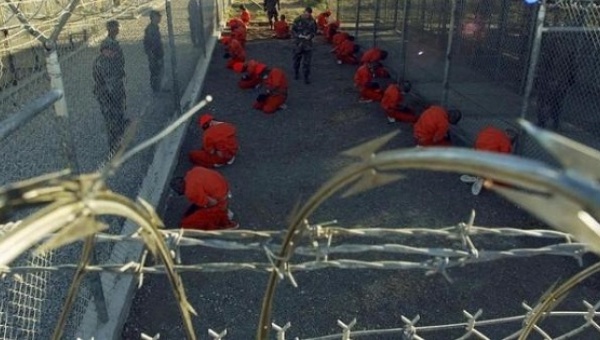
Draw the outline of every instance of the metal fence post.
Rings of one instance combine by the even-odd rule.
[[[396,30],[397,30],[398,27],[397,22],[398,18],[399,4],[400,1],[398,0],[396,2],[395,0],[394,13],[393,23],[394,21],[393,29]]]
[[[533,87],[534,78],[541,48],[544,23],[546,11],[546,1],[543,0],[539,6],[540,6],[538,10],[535,28],[535,34],[530,54],[525,86],[521,111],[521,118],[525,118],[529,108],[529,102]]]
[[[355,29],[355,37],[358,37],[358,33],[360,21],[360,14],[361,0],[357,0],[356,5],[356,10]]]
[[[174,33],[173,21],[171,5],[171,0],[165,0],[165,6],[167,18],[168,37],[169,43],[170,52],[171,68],[172,81],[173,103],[174,103],[176,112],[180,114],[180,103],[179,99],[180,95],[179,82],[177,68],[177,60]]]
[[[375,13],[373,27],[373,41],[372,46],[375,47],[377,43],[377,36],[378,24],[380,17],[380,4],[381,0],[376,0],[375,7]]]
[[[79,173],[79,166],[74,148],[74,145],[68,120],[69,116],[65,96],[62,96],[59,100],[54,103],[54,109],[58,122],[60,138],[62,149],[65,154],[68,165],[73,173]],[[61,68],[58,59],[58,55],[56,49],[56,45],[55,41],[47,41],[45,44],[47,49],[46,62],[47,73],[50,79],[50,86],[52,90],[57,90],[64,94],[64,84],[63,84]]]
[[[522,76],[520,79],[521,81],[519,90],[519,94],[522,95],[525,93],[526,82],[528,70],[528,66],[530,62],[532,49],[534,43],[536,31],[536,24],[537,20],[533,20],[534,17],[537,18],[540,10],[540,6],[536,6],[536,8],[533,12],[528,18],[528,38],[521,50],[522,54],[525,58],[522,69]]]
[[[222,24],[224,19],[223,20],[224,9],[221,7],[224,7],[224,4],[219,3],[222,1],[218,0],[215,0],[216,12],[217,16],[216,21],[215,28],[221,25]],[[202,7],[202,3],[200,1],[200,7]]]
[[[448,33],[448,39],[445,59],[445,64],[443,82],[443,87],[441,103],[442,106],[447,106],[448,102],[449,88],[449,80],[451,68],[452,51],[454,34],[457,4],[457,0],[451,0],[451,10],[450,23]]]
[[[407,76],[406,72],[407,72],[408,39],[408,32],[409,28],[408,21],[408,14],[410,10],[410,0],[404,0],[403,13],[402,43],[401,46],[402,50],[401,54],[402,62],[402,76],[406,81]]]
[[[493,79],[497,80],[500,76],[502,63],[504,56],[502,52],[506,33],[507,29],[508,9],[510,5],[507,1],[502,1],[502,5],[499,25],[499,36],[497,40],[496,66],[495,69]]]
[[[207,48],[206,39],[204,17],[204,12],[202,4],[198,2],[199,9],[198,14],[199,12],[199,22],[200,30],[199,34],[200,34],[202,38],[201,40],[202,46],[201,46],[204,58],[208,57],[207,56],[206,49]]]

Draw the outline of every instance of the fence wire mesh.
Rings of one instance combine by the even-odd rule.
[[[42,314],[45,311],[43,307],[47,298],[49,283],[49,273],[40,272],[36,273],[27,273],[14,280],[3,280],[0,291],[0,337],[7,340],[28,339],[33,339],[40,333]],[[43,267],[53,264],[53,252],[44,255],[30,256],[24,255],[15,262],[25,265],[33,265]],[[7,224],[0,227],[0,235],[1,235],[13,228],[16,224]]]
[[[15,2],[6,1],[0,4],[0,33],[2,37],[0,48],[0,121],[21,116],[26,105],[48,93],[54,87],[51,80],[55,75],[62,79],[62,91],[66,104],[66,111],[54,106],[38,113],[3,140],[0,149],[0,186],[67,168],[75,172],[91,172],[102,166],[117,150],[111,139],[116,142],[128,123],[137,121],[137,127],[133,143],[161,130],[178,104],[183,91],[173,91],[174,83],[186,85],[191,77],[204,45],[193,46],[190,35],[188,3],[176,2],[171,7],[172,31],[168,30],[164,2],[141,0],[114,1],[110,0],[81,1],[71,10],[69,1],[32,0]],[[20,281],[3,282],[0,312],[1,333],[8,339],[49,338],[56,322],[73,273],[53,273],[49,275],[24,275]],[[159,11],[163,18],[159,27],[164,53],[164,71],[161,92],[153,94],[150,84],[149,61],[144,49],[144,29],[149,23],[148,13],[153,9]],[[151,161],[152,153],[148,151],[139,155],[110,179],[111,185],[130,195],[136,194]],[[110,20],[118,22],[119,31],[116,37],[124,57],[124,77],[115,77],[115,65],[111,62],[105,63],[94,72],[94,63],[101,53],[99,48],[107,38],[107,24]],[[84,280],[64,331],[65,337],[73,337],[98,287],[98,278],[89,277]],[[79,257],[82,245],[73,245],[43,257],[24,256],[17,263],[45,266],[71,263]],[[215,3],[203,3],[205,34],[208,38],[215,30]],[[95,263],[108,263],[113,246],[106,244],[96,248]],[[123,219],[106,218],[111,233],[119,233]],[[124,98],[122,107],[115,105],[119,98],[106,96],[116,86]],[[66,12],[71,15],[62,29],[56,29]],[[52,43],[44,44],[31,33],[44,35]],[[58,59],[59,72],[46,62]],[[17,214],[11,217],[11,221],[24,217]],[[94,73],[101,73],[103,77],[94,78]],[[177,52],[178,62],[171,62]],[[74,164],[70,149],[75,151]],[[104,120],[103,111],[110,114]],[[169,45],[169,35],[174,43]],[[47,294],[50,286],[53,294]],[[123,119],[114,119],[122,114]]]
[[[391,51],[388,62],[398,76],[412,81],[421,96],[442,102],[446,91],[448,105],[461,108],[468,115],[462,125],[474,131],[490,123],[507,126],[520,115],[596,148],[598,139],[594,111],[600,109],[595,93],[600,89],[597,50],[600,45],[600,6],[588,1],[559,1],[530,6],[518,1],[432,0],[370,0],[340,1],[330,0],[329,4],[348,31],[357,31],[363,49],[376,44]],[[97,169],[114,150],[109,150],[110,136],[100,113],[103,102],[94,96],[93,63],[106,36],[106,21],[118,19],[120,31],[117,37],[125,57],[125,75],[122,85],[125,93],[124,120],[117,127],[123,129],[127,119],[144,122],[135,141],[158,131],[170,117],[147,104],[151,94],[148,59],[142,43],[149,8],[162,9],[162,2],[106,1],[81,2],[72,13],[72,17],[58,36],[56,48],[61,66],[69,117],[68,128],[62,125],[54,109],[47,109],[0,146],[3,162],[0,166],[3,184],[64,168],[68,161],[61,135],[67,128],[74,134],[79,171],[87,172]],[[327,268],[410,269],[418,268],[441,274],[448,268],[486,260],[543,255],[582,256],[583,247],[575,243],[548,245],[539,249],[508,249],[495,251],[480,251],[462,236],[464,249],[427,248],[397,244],[331,244],[331,238],[320,240],[325,247],[315,248],[315,238],[296,250],[300,255],[317,256],[317,261],[291,264],[284,273],[274,265],[276,249],[259,242],[244,244],[234,241],[250,235],[262,237],[261,232],[241,232],[214,234],[225,239],[212,241],[187,238],[175,233],[166,234],[173,244],[201,246],[229,250],[255,250],[265,254],[268,261],[263,263],[207,263],[176,266],[179,271],[220,271],[243,270],[275,271],[295,284],[292,272]],[[0,330],[6,339],[46,338],[55,321],[70,278],[63,269],[71,269],[81,246],[71,246],[41,257],[26,255],[12,265],[13,272],[21,274],[3,282],[0,303]],[[0,115],[3,119],[20,110],[25,104],[51,90],[46,61],[48,51],[23,28],[8,2],[0,5],[0,16],[4,38],[0,53]],[[211,2],[176,2],[171,4],[172,40],[168,42],[169,23],[163,19],[159,27],[165,52],[162,88],[176,92],[179,76],[191,73],[191,62],[173,63],[174,45],[179,59],[195,60],[204,50],[193,48],[206,44],[218,24],[225,19],[226,5],[221,1]],[[86,268],[91,272],[143,273],[162,273],[165,268],[140,262],[108,263],[113,242],[139,241],[138,236],[120,237],[99,234],[100,243],[96,253],[97,263]],[[457,333],[460,338],[487,336],[475,328],[489,321],[477,321],[481,314],[464,312],[468,322],[452,325],[416,326],[417,319],[403,318],[404,327],[369,334],[402,334],[408,339],[419,339],[421,332],[465,328]],[[68,2],[31,1],[18,3],[17,7],[24,18],[42,33],[51,34]],[[121,191],[133,196],[141,181],[139,175],[148,165],[149,153],[126,165],[112,184]],[[425,261],[360,261],[354,258],[326,260],[330,254],[367,252],[368,251],[432,256]],[[586,318],[583,326],[561,331],[564,335],[550,336],[551,323],[535,330],[547,338],[574,338],[587,328],[599,329],[594,320],[598,306],[585,302],[586,311],[556,313]],[[81,289],[64,334],[72,336],[93,297],[91,275]],[[544,151],[524,136],[520,153],[544,159]],[[352,330],[356,322],[338,322],[343,339],[366,334]],[[501,324],[523,320],[528,314],[488,322]],[[121,220],[111,219],[109,234],[120,232]],[[278,338],[284,339],[289,325],[275,327]],[[543,29],[538,32],[535,25],[544,8]],[[170,94],[158,94],[156,100],[171,101]],[[357,235],[355,230],[340,228],[336,232]],[[497,97],[511,105],[499,108]],[[211,331],[212,338],[223,338],[224,334]],[[535,79],[527,78],[534,65]],[[313,339],[340,338],[338,334]],[[395,232],[386,231],[385,242]],[[533,95],[529,99],[527,88],[530,84]],[[47,289],[56,286],[49,297]],[[269,240],[274,235],[264,232]]]
[[[459,125],[465,144],[472,145],[476,135],[464,131],[478,131],[489,125],[517,128],[516,119],[521,117],[593,147],[598,147],[598,134],[594,112],[600,109],[600,104],[593,93],[597,92],[600,81],[600,68],[596,54],[600,45],[599,10],[598,3],[591,1],[539,1],[535,3],[503,0],[478,1],[474,0],[435,0],[355,1],[338,2],[339,14],[346,31],[358,33],[363,50],[375,44],[391,53],[386,63],[398,76],[412,81],[416,95],[429,103],[439,103],[462,110],[464,118]],[[525,136],[517,142],[519,154],[551,162],[551,158]],[[543,11],[542,25],[536,25],[540,18]]]
[[[541,36],[532,94],[530,108],[526,114],[526,118],[540,126],[550,129],[595,148],[599,146],[599,133],[596,112],[600,111],[600,102],[595,94],[600,88],[600,65],[597,56],[600,45],[600,7],[596,2],[572,1],[551,3],[547,5]]]

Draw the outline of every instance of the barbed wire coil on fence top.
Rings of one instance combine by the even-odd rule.
[[[173,271],[174,261],[165,239],[158,229],[164,227],[160,219],[152,207],[141,198],[135,203],[126,198],[110,191],[105,185],[106,177],[117,167],[144,149],[161,140],[213,99],[209,95],[156,135],[125,153],[123,147],[112,161],[108,163],[102,172],[70,178],[66,176],[69,172],[56,173],[9,185],[0,190],[0,213],[5,213],[19,208],[33,206],[43,203],[47,204],[0,236],[0,268],[5,268],[21,254],[41,241],[47,236],[56,233],[37,248],[36,252],[41,253],[49,251],[81,239],[87,240],[80,264],[75,265],[76,273],[52,339],[59,339],[83,274],[88,271],[86,267],[94,242],[93,234],[107,227],[97,219],[98,216],[109,215],[124,217],[136,223],[140,228],[139,236],[150,253],[162,262],[179,307],[187,337],[192,340],[196,338],[190,314],[197,314],[187,300],[183,284],[177,272]],[[126,135],[132,134],[130,129]]]
[[[47,176],[8,186],[0,195],[3,208],[13,209],[21,205],[52,203],[17,225],[0,238],[0,260],[5,274],[33,271],[48,271],[74,269],[89,272],[107,271],[140,275],[147,273],[168,273],[174,283],[184,319],[190,321],[184,311],[193,311],[187,302],[177,273],[183,271],[212,271],[251,270],[268,272],[280,279],[288,278],[293,285],[297,285],[292,273],[296,271],[315,270],[326,268],[379,269],[423,269],[428,274],[440,273],[450,280],[446,270],[455,266],[513,256],[530,256],[549,254],[580,257],[591,244],[570,243],[571,237],[569,233],[534,230],[527,231],[508,228],[492,230],[474,226],[475,214],[471,214],[468,221],[440,230],[427,230],[423,228],[396,230],[387,228],[369,229],[348,229],[337,227],[328,222],[312,225],[308,223],[306,216],[300,219],[303,230],[292,232],[291,250],[298,254],[323,258],[330,254],[380,251],[426,255],[432,258],[421,262],[397,261],[360,261],[352,259],[331,259],[291,264],[289,255],[265,242],[240,243],[231,240],[258,238],[268,242],[275,236],[283,236],[279,231],[241,231],[218,232],[186,231],[158,231],[155,226],[163,226],[151,208],[142,201],[139,208],[124,198],[109,192],[103,185],[103,176],[111,171],[106,170],[101,173],[64,179],[64,174]],[[547,169],[543,164],[523,160],[513,156],[480,159],[477,152],[469,150],[411,150],[374,153],[372,149],[391,136],[386,137],[356,148],[346,154],[363,156],[363,162],[343,170],[322,189],[331,195],[335,192],[327,185],[342,187],[347,183],[355,183],[346,194],[354,194],[396,180],[398,176],[386,176],[382,171],[392,169],[396,161],[400,160],[401,168],[422,166],[437,169],[458,158],[468,165],[451,165],[451,170],[469,172],[469,165],[487,172],[486,167],[494,167],[500,160],[511,163],[502,175],[509,176],[519,173],[516,184],[528,183],[529,177],[546,175],[534,181],[535,191],[526,193],[535,196],[544,193],[578,193],[587,178],[572,182],[561,176],[560,171]],[[146,266],[144,261],[124,264],[100,265],[71,264],[45,267],[25,266],[8,268],[10,261],[27,249],[45,239],[42,250],[51,249],[97,233],[103,226],[94,222],[93,218],[106,213],[122,215],[135,221],[143,227],[137,234],[119,237],[102,234],[95,236],[95,241],[122,241],[127,240],[145,243],[151,253],[162,259],[165,265]],[[178,246],[199,245],[222,249],[264,251],[269,261],[264,263],[213,263],[177,265],[172,262],[173,255],[167,244]],[[415,248],[399,244],[367,245],[357,244],[331,245],[332,235],[359,237],[379,237],[417,235],[433,235],[461,241],[462,249]],[[565,239],[568,243],[552,245],[535,249],[516,249],[496,251],[478,250],[471,237],[479,234],[558,238]],[[163,137],[190,116],[190,111],[163,132],[123,156],[118,156],[106,169],[115,168],[127,159]],[[466,314],[469,318],[467,334],[479,334],[475,327],[480,313]],[[201,236],[227,236],[228,241],[192,238],[184,235]],[[344,336],[349,337],[355,323],[346,324],[340,321],[344,329]],[[555,187],[545,188],[547,177],[558,182]],[[374,177],[361,178],[361,171],[366,171],[368,176],[384,175],[384,180]],[[589,197],[572,195],[571,199],[585,202]],[[318,245],[317,239],[329,240],[324,247]],[[307,239],[310,246],[302,246],[301,239]],[[190,326],[187,336],[191,338],[195,336]],[[80,228],[77,224],[84,221],[87,228]],[[31,237],[30,228],[39,232]],[[56,235],[50,235],[52,230],[61,230]],[[512,183],[499,175],[503,183]],[[494,175],[488,174],[488,178],[497,179]]]

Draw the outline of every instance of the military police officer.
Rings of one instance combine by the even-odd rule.
[[[95,60],[93,65],[94,93],[99,103],[106,125],[109,144],[109,153],[115,152],[119,146],[120,140],[124,132],[126,122],[124,117],[125,111],[125,88],[121,70],[118,66],[117,68],[120,48],[115,41],[109,39],[102,42],[100,49],[100,54]]]
[[[295,79],[299,80],[299,71],[301,62],[303,69],[304,81],[306,84],[310,84],[310,72],[312,53],[312,41],[317,32],[317,26],[316,22],[312,16],[312,7],[306,7],[305,11],[298,17],[294,21],[292,25],[292,34],[295,39],[295,47],[293,59],[293,65],[295,73]]]
[[[163,62],[164,53],[163,46],[159,29],[159,24],[161,20],[161,15],[158,11],[152,10],[150,13],[150,24],[145,28],[144,42],[144,49],[148,58],[150,74],[150,85],[154,93],[160,92],[161,88],[163,70],[164,66],[164,60]]]

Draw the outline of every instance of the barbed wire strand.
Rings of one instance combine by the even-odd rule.
[[[489,339],[484,333],[476,328],[481,327],[499,325],[510,323],[522,322],[527,318],[527,314],[489,319],[478,319],[484,313],[481,309],[473,315],[463,310],[463,315],[467,318],[467,322],[425,326],[416,326],[416,323],[420,320],[419,316],[412,320],[402,316],[405,326],[396,328],[389,328],[353,331],[338,319],[338,324],[344,332],[330,335],[306,338],[295,338],[298,340],[328,340],[344,338],[344,336],[351,336],[355,337],[366,336],[398,334],[405,335],[403,339],[408,340],[426,339],[417,335],[417,333],[430,333],[455,329],[464,328],[466,332],[457,339],[468,339],[471,335],[475,335],[480,339]],[[581,325],[557,337],[552,337],[546,334],[547,339],[560,340],[571,338],[579,334],[588,328],[592,327],[600,332],[600,328],[593,319],[600,316],[600,312],[597,310],[600,305],[600,301],[596,305],[592,305],[584,300],[583,303],[587,311],[552,311],[545,314],[546,317],[579,317],[583,316],[586,321]],[[503,340],[513,339],[520,331],[503,338]],[[542,333],[546,333],[543,329],[539,328]],[[290,331],[288,326],[285,331]]]

